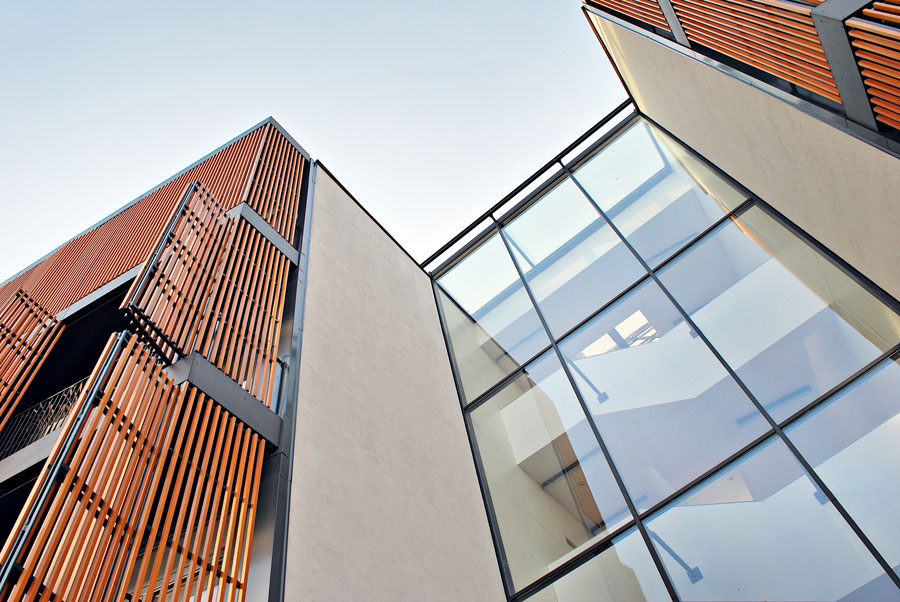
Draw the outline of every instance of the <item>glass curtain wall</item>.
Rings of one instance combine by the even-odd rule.
[[[699,601],[803,601],[900,600],[900,521],[893,502],[900,498],[900,321],[895,302],[878,295],[758,200],[753,199],[648,121],[634,117],[596,143],[593,149],[560,168],[542,189],[503,215],[448,266],[436,271],[435,288],[510,598],[558,602],[670,600]]]

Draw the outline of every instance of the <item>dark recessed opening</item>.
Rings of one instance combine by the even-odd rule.
[[[15,414],[23,412],[58,392],[83,379],[89,375],[111,334],[126,329],[129,324],[118,308],[130,283],[121,286],[99,301],[64,321],[66,327],[16,408]]]

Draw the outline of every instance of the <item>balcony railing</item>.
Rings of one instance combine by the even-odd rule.
[[[867,128],[879,137],[891,140],[889,147],[900,141],[900,0],[585,0],[591,19],[604,14],[627,21],[654,34],[668,37],[700,54],[704,54],[759,79],[821,106]]]
[[[78,397],[87,379],[85,378],[58,392],[25,411],[12,417],[0,433],[0,460],[7,457],[60,428]]]

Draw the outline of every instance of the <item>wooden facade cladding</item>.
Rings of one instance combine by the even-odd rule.
[[[863,10],[861,15],[847,20],[846,25],[876,120],[889,127],[900,130],[900,1],[896,0],[875,1],[870,7]]]
[[[284,239],[293,244],[299,212],[300,193],[304,171],[308,168],[305,157],[283,136],[273,127],[267,128],[251,186],[246,201],[251,208],[271,225]],[[225,209],[234,206],[224,202]]]
[[[121,305],[138,327],[170,362],[197,351],[267,406],[271,405],[276,369],[276,358],[289,264],[287,257],[245,220],[229,216],[200,182],[188,186],[184,201],[176,210],[169,228],[165,230]]]
[[[285,139],[271,124],[266,124],[250,132],[197,165],[153,190],[123,210],[115,214],[99,225],[69,241],[39,263],[0,286],[0,304],[13,296],[18,289],[24,290],[51,313],[55,314],[139,264],[145,259],[157,240],[159,232],[164,228],[188,183],[201,179],[227,210],[244,200],[255,162],[260,152],[263,138],[271,129],[273,137]]]
[[[0,599],[18,601],[244,601],[261,473],[267,442],[251,425],[265,432],[232,398],[280,422],[281,418],[242,393],[241,389],[271,408],[281,373],[277,357],[290,272],[296,257],[295,240],[310,166],[308,158],[270,119],[68,243],[0,288],[0,428],[14,410],[64,328],[55,315],[138,265],[142,265],[120,307],[134,330],[113,335],[88,378],[0,554]],[[207,360],[230,387],[205,392],[187,380],[173,380],[166,370],[173,362],[194,352]],[[269,452],[281,439],[269,436]]]
[[[585,0],[586,12],[591,23],[607,10],[610,17],[627,16],[643,29],[664,37],[673,37],[677,43],[784,90],[785,82],[795,86],[791,93],[807,101],[812,101],[845,119],[876,134],[866,137],[892,149],[899,139],[900,129],[900,0],[681,0]],[[647,2],[668,7],[657,12],[647,10]],[[673,28],[683,30],[683,36],[660,33],[660,28],[672,33]],[[659,22],[666,14],[670,28]]]
[[[103,600],[244,600],[264,448],[261,438],[188,383],[175,386],[149,348],[134,335],[113,337],[77,402],[78,411],[71,414],[15,528],[2,553],[5,567],[14,561],[21,569],[17,579],[6,582],[3,594],[10,600],[98,601]]]
[[[19,289],[3,303],[0,309],[0,430],[6,424],[25,392],[61,334],[64,328],[47,310],[42,307],[24,291]]]
[[[602,7],[622,14],[666,31],[672,31],[661,8],[657,0],[592,0],[594,4],[598,5]]]
[[[778,0],[673,0],[673,5],[690,42],[702,45],[838,103],[842,100],[811,16],[811,10],[818,2],[809,4]]]

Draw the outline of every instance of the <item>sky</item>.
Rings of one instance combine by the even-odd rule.
[[[267,116],[273,116],[360,201],[416,259],[424,259],[622,101],[626,96],[580,9],[579,0],[457,1],[316,2],[7,2],[0,5],[0,278],[8,277]]]

